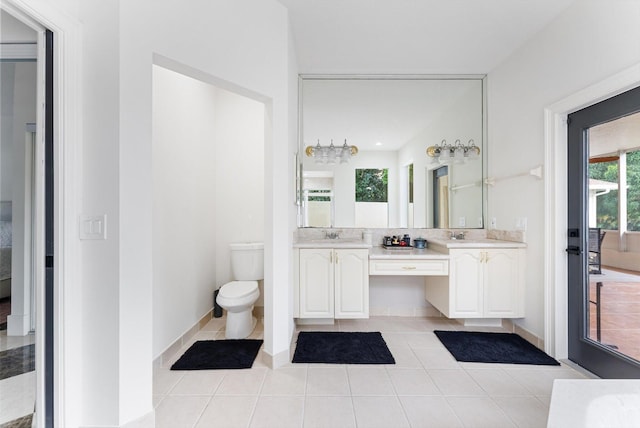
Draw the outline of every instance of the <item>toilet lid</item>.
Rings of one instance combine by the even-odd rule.
[[[220,295],[225,298],[239,298],[244,297],[254,292],[258,289],[257,281],[233,281],[226,284],[220,289],[219,294]]]

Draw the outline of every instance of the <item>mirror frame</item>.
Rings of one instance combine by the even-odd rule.
[[[482,163],[481,174],[481,207],[482,227],[452,227],[448,229],[487,229],[488,195],[487,175],[488,145],[487,113],[488,109],[487,100],[487,74],[459,74],[441,75],[419,74],[308,74],[300,73],[298,77],[298,140],[297,144],[295,181],[296,189],[297,227],[310,229],[322,227],[302,226],[302,203],[304,164],[304,148],[303,106],[304,96],[303,85],[305,80],[439,80],[479,80],[481,84],[481,103],[482,107],[481,116],[482,128],[481,132],[482,138],[480,159]],[[349,229],[362,229],[355,227],[334,226],[334,228]],[[390,229],[398,229],[399,227],[386,226]]]

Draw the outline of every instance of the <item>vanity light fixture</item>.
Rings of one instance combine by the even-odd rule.
[[[316,164],[322,164],[335,165],[338,161],[341,163],[347,163],[351,157],[357,154],[358,150],[357,146],[351,145],[347,145],[346,138],[343,146],[335,147],[332,140],[330,146],[321,146],[319,140],[316,146],[308,146],[305,148],[305,152],[308,157],[313,157]]]
[[[480,148],[476,146],[472,138],[466,145],[461,143],[458,138],[453,144],[448,144],[446,140],[442,140],[441,143],[433,146],[429,146],[426,150],[427,155],[432,158],[431,163],[451,163],[453,160],[456,163],[463,163],[467,160],[476,160],[479,158]]]

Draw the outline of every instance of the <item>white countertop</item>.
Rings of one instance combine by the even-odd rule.
[[[408,249],[401,247],[386,249],[380,245],[375,245],[367,244],[363,239],[336,239],[316,239],[299,241],[293,244],[293,248],[356,248],[371,249],[371,258],[437,258],[439,255],[447,258],[446,249],[467,248],[525,248],[527,244],[520,242],[509,241],[481,238],[483,239],[463,239],[457,240],[432,238],[427,240],[428,244],[428,249],[418,249],[414,248]]]
[[[433,238],[427,240],[429,245],[433,244],[441,246],[449,249],[462,248],[525,248],[527,244],[520,242],[508,241],[484,238],[480,239],[460,239],[456,240],[452,239],[441,239]]]
[[[307,240],[294,243],[293,246],[295,248],[361,248],[368,249],[373,246],[362,240],[352,239],[318,239],[316,240]]]

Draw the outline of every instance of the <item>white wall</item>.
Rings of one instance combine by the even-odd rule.
[[[264,177],[264,104],[235,94],[159,66],[154,66],[153,87],[153,357],[157,357],[213,308],[213,291],[232,279],[229,246],[231,242],[262,241],[264,234],[264,191],[261,185]]]
[[[640,25],[640,2],[621,0],[584,0],[575,2],[554,21],[488,75],[488,117],[489,147],[488,175],[498,177],[525,172],[537,165],[544,164],[544,108],[588,86],[598,82],[640,61]],[[498,229],[514,229],[517,217],[528,217],[527,242],[526,317],[517,323],[542,338],[544,331],[544,294],[543,290],[544,272],[544,182],[529,177],[523,177],[498,183],[488,190],[488,218],[496,217]]]
[[[152,66],[154,56],[201,73],[204,80],[217,82],[267,104],[264,188],[265,196],[266,309],[265,348],[267,355],[288,355],[292,322],[290,249],[294,221],[291,189],[293,152],[290,105],[297,78],[286,8],[274,0],[224,0],[187,5],[177,0],[100,2],[96,0],[7,0],[53,29],[57,39],[59,75],[77,77],[57,90],[60,110],[59,123],[67,125],[56,134],[70,137],[58,143],[74,142],[74,146],[63,152],[69,173],[64,182],[78,185],[77,201],[68,199],[68,208],[79,202],[80,209],[64,212],[65,226],[72,229],[80,214],[107,215],[107,239],[66,244],[73,260],[61,260],[66,268],[77,269],[81,279],[63,282],[58,291],[64,312],[60,314],[60,367],[65,368],[61,383],[61,426],[120,426],[153,412],[152,397],[152,278],[152,187]]]
[[[216,257],[216,193],[215,88],[210,85],[154,65],[153,72],[153,353],[155,358],[211,309],[216,272],[214,261]]]
[[[216,289],[232,279],[229,244],[233,242],[264,242],[264,189],[262,185],[264,178],[264,116],[265,112],[264,104],[245,97],[239,96],[228,91],[217,89],[215,98],[217,114],[214,119],[216,158],[215,164],[216,182],[215,192],[212,196],[216,206]],[[261,295],[256,305],[262,306],[264,292],[261,281]]]
[[[289,94],[290,84],[297,76],[290,76],[290,42],[286,9],[277,2],[260,0],[202,2],[188,7],[178,0],[159,1],[121,2],[120,56],[123,63],[120,69],[121,158],[120,169],[122,200],[121,289],[128,291],[120,306],[121,318],[144,324],[142,345],[134,340],[142,333],[122,331],[120,341],[131,346],[131,351],[123,346],[122,356],[133,354],[137,360],[121,370],[123,374],[130,373],[130,378],[122,377],[120,386],[121,420],[131,420],[141,414],[150,401],[151,382],[149,365],[152,353],[151,343],[145,355],[146,341],[151,334],[152,327],[145,324],[151,317],[150,305],[142,300],[150,297],[151,283],[149,271],[138,267],[141,261],[147,267],[147,249],[152,241],[144,222],[151,216],[148,195],[150,187],[150,151],[151,61],[259,101],[267,106],[265,115],[264,178],[260,185],[264,186],[265,262],[265,351],[267,355],[288,354],[292,316],[290,308],[290,256],[292,220],[290,213],[291,196],[285,189],[291,189],[291,162]],[[140,122],[127,120],[132,117],[141,118]],[[142,369],[142,374],[133,373],[133,369]]]

